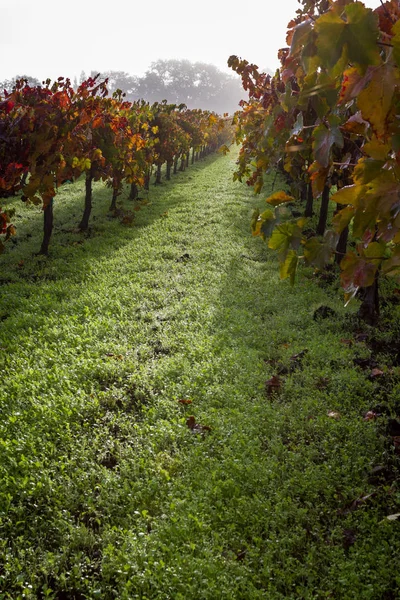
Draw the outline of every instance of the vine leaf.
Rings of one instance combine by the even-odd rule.
[[[288,250],[285,260],[280,267],[280,278],[283,279],[290,278],[290,284],[293,286],[295,282],[295,278],[298,261],[297,253],[293,250]]]
[[[298,53],[307,43],[309,37],[312,30],[312,23],[311,19],[307,19],[309,20],[304,21],[298,25],[294,28],[290,46],[290,54],[291,56]],[[290,39],[287,39],[288,43],[290,43]]]
[[[329,171],[329,169],[323,167],[318,161],[314,161],[310,166],[308,170],[310,177],[312,186],[312,190],[314,198],[321,196],[325,186]]]
[[[266,202],[274,207],[279,205],[283,203],[292,202],[296,201],[295,200],[292,196],[290,196],[283,191],[278,191],[267,198]]]
[[[334,215],[332,222],[335,231],[340,234],[349,224],[355,213],[355,210],[353,206],[347,206]]]
[[[333,68],[338,62],[345,51],[349,63],[357,65],[363,74],[369,65],[378,65],[382,62],[377,43],[379,38],[378,21],[377,16],[360,2],[356,2],[345,6],[344,16],[347,21],[342,19],[340,6],[334,5],[332,9],[318,18],[315,24],[315,29],[318,35],[316,44],[322,64],[328,68]]]
[[[277,226],[273,231],[268,243],[268,248],[279,251],[279,257],[282,262],[285,262],[289,248],[296,249],[300,246],[301,235],[301,231],[297,223],[289,222],[278,224]]]
[[[387,120],[391,109],[393,96],[395,87],[395,72],[391,64],[386,64],[373,71],[371,79],[369,83],[360,93],[357,99],[357,104],[362,113],[362,117],[370,123],[377,137],[382,137],[385,133]]]
[[[398,67],[400,67],[400,20],[398,20],[393,26],[392,31],[394,34],[394,36],[391,41],[393,46],[393,56],[395,60]]]
[[[316,127],[313,132],[313,149],[315,158],[322,167],[327,168],[330,163],[330,154],[332,146],[335,144],[342,149],[344,143],[343,136],[338,126],[340,120],[336,117],[332,116],[330,119],[330,126],[329,128],[322,124]]]
[[[356,185],[350,185],[342,188],[332,195],[331,200],[337,204],[350,205],[357,208],[359,198],[366,190],[366,186]]]
[[[343,259],[340,266],[342,270],[341,277],[342,284],[345,289],[350,287],[352,285],[358,287],[368,287],[373,284],[378,267],[374,262],[358,255],[353,252],[349,252]]]
[[[337,236],[331,232],[327,231],[322,242],[318,238],[314,237],[307,240],[304,245],[304,258],[307,263],[316,267],[321,270],[322,270],[329,261],[331,257],[337,241]]]

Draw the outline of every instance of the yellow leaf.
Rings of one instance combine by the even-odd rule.
[[[375,136],[373,136],[370,142],[368,142],[363,146],[363,150],[367,155],[376,160],[381,161],[386,161],[389,153],[391,149],[391,146],[382,142]]]
[[[292,196],[290,196],[283,191],[280,191],[275,193],[268,198],[266,200],[267,203],[273,206],[277,206],[283,203],[292,202],[296,201],[295,200]]]
[[[350,185],[342,188],[334,194],[330,199],[338,204],[346,205],[357,206],[357,202],[359,197],[366,191],[366,186],[360,185]]]
[[[385,64],[374,70],[371,80],[367,87],[360,93],[357,99],[358,106],[361,111],[363,119],[369,122],[377,137],[381,137],[386,133],[388,124],[387,121],[392,106],[392,102],[395,86],[395,73],[393,65]]]

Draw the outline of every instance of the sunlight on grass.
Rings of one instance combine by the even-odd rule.
[[[295,290],[278,279],[276,261],[263,242],[250,236],[249,222],[252,208],[263,203],[245,187],[232,183],[234,157],[209,158],[175,177],[173,182],[151,189],[148,202],[131,203],[124,194],[120,219],[107,214],[110,190],[96,185],[93,219],[88,236],[75,232],[83,205],[83,182],[65,186],[56,201],[54,237],[48,259],[34,255],[40,246],[41,211],[16,203],[18,235],[1,258],[0,334],[1,360],[0,399],[0,598],[208,599],[386,598],[399,583],[395,555],[399,550],[397,523],[384,520],[387,514],[398,512],[398,491],[386,483],[376,487],[371,481],[371,470],[386,460],[388,451],[382,426],[362,416],[378,402],[383,387],[354,364],[354,357],[368,357],[366,345],[342,343],[354,329],[353,309],[344,309],[339,289],[318,286],[312,273],[306,269]],[[336,312],[332,319],[314,319],[315,311],[326,304]],[[124,226],[120,220],[136,206],[134,222]],[[281,383],[271,393],[265,383],[275,375]],[[196,427],[188,428],[187,419],[194,415]],[[366,500],[353,507],[354,502],[371,494]]]

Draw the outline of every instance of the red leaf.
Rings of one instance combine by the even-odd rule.
[[[7,100],[1,103],[0,104],[0,111],[4,111],[7,114],[9,114],[14,107],[15,103],[9,100]]]
[[[274,394],[279,392],[281,388],[281,381],[279,377],[274,375],[271,379],[267,380],[266,383],[267,396],[270,396]]]
[[[189,429],[194,433],[203,433],[209,431],[213,429],[209,426],[197,424],[195,418],[192,414],[186,421],[186,423]]]
[[[194,429],[196,425],[196,421],[194,416],[193,415],[189,417],[188,418],[186,421],[187,426],[192,430]]]

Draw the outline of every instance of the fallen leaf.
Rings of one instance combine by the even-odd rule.
[[[293,371],[296,369],[301,368],[303,360],[309,349],[305,349],[290,357],[291,365],[290,370]]]
[[[345,515],[350,513],[356,510],[370,499],[376,496],[377,492],[376,491],[359,498],[358,498],[345,508],[340,510],[339,514]]]
[[[115,355],[117,354],[111,353],[106,353],[106,356],[110,358],[115,358],[117,360],[123,360],[124,358],[125,357],[121,354]]]
[[[328,417],[332,418],[336,420],[339,420],[341,417],[340,413],[336,411],[331,411],[329,412],[328,413]]]
[[[368,411],[364,416],[363,420],[366,421],[376,420],[377,416],[377,413],[374,411]]]
[[[186,421],[186,423],[189,428],[189,429],[193,430],[196,424],[196,421],[194,416],[192,414],[191,417],[190,415]]]
[[[384,371],[378,368],[373,368],[371,372],[370,377],[373,378],[379,377],[383,375],[384,375]]]
[[[290,360],[296,362],[302,360],[307,353],[309,349],[305,349],[290,357]]]
[[[196,418],[192,415],[191,414],[186,421],[186,423],[189,429],[194,433],[203,433],[209,431],[213,429],[209,426],[203,425],[196,423]]]
[[[192,404],[193,400],[189,399],[180,399],[179,398],[178,403],[185,405],[189,405]]]
[[[266,386],[267,396],[270,396],[279,392],[281,388],[281,382],[280,378],[274,375],[273,377],[266,381]]]
[[[396,514],[389,515],[385,518],[390,521],[394,521],[398,519],[399,517],[400,519],[400,513],[396,513]]]
[[[127,214],[126,216],[125,214],[121,220],[121,223],[124,225],[129,225],[133,223],[134,221],[134,215]]]

